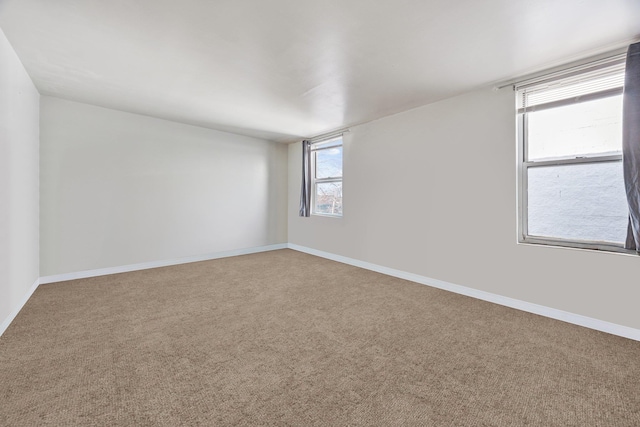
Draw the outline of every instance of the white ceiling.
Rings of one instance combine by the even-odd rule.
[[[0,25],[41,93],[166,119],[280,141],[291,141],[371,120],[543,68],[619,47],[640,37],[640,0],[196,0],[0,0]]]

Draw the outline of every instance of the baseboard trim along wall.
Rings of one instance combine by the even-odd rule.
[[[44,284],[134,271],[188,263],[283,249],[287,248],[399,278],[505,306],[592,329],[635,340],[640,342],[640,330],[556,309],[487,292],[387,267],[290,243],[285,243],[256,247],[239,249],[189,257],[106,268],[41,277],[37,279],[17,307],[0,325],[0,336],[2,335],[40,284]]]
[[[23,297],[20,302],[16,307],[9,315],[0,325],[0,336],[4,335],[3,334],[27,302],[31,296],[35,291],[39,285],[39,279],[37,278],[31,287]]]
[[[16,307],[12,313],[0,324],[0,337],[3,334],[24,306],[40,284],[46,284],[65,281],[121,273],[154,268],[222,258],[249,254],[288,248],[288,244],[282,243],[256,247],[244,248],[201,255],[181,258],[120,266],[54,275],[46,276],[41,277],[35,281],[31,288]]]
[[[288,248],[335,261],[403,279],[448,291],[509,307],[550,318],[585,327],[634,340],[640,341],[640,330],[552,308],[483,291],[439,280],[382,266],[375,264],[289,243]]]
[[[76,272],[40,277],[40,284],[45,284],[71,280],[135,271],[182,264],[216,259],[282,249],[288,248],[286,243],[255,247],[245,248],[200,255],[167,260],[157,261],[91,270]]]

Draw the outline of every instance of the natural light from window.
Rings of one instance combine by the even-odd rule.
[[[342,138],[337,138],[332,140],[312,145],[313,195],[313,207],[312,214],[321,215],[341,216],[343,212],[342,205],[342,163],[343,153]]]
[[[587,242],[619,245],[624,242],[627,228],[628,212],[621,159],[622,141],[622,102],[621,87],[624,73],[616,70],[592,78],[580,76],[579,82],[552,81],[548,86],[533,87],[529,93],[522,91],[524,114],[521,114],[523,138],[523,162],[522,179],[527,187],[523,197],[525,218],[523,235],[527,238],[564,242]]]

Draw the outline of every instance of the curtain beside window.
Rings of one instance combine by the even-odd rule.
[[[623,160],[624,178],[629,210],[629,221],[625,248],[635,250],[640,253],[640,42],[629,46],[626,63],[623,109]]]
[[[311,208],[311,192],[310,149],[311,144],[309,140],[304,140],[302,143],[302,181],[300,201],[299,216],[304,217],[309,217]]]

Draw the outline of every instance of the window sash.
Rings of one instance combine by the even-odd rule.
[[[312,155],[313,160],[312,161],[312,165],[313,181],[318,182],[323,182],[327,180],[337,179],[340,180],[342,179],[342,173],[341,175],[325,177],[326,178],[317,178],[317,159],[316,155],[317,151],[314,151]],[[334,146],[327,148],[328,149],[332,149],[341,147],[343,146]],[[322,150],[317,150],[320,151],[325,149],[320,149]]]
[[[331,178],[316,179],[315,178],[314,183],[327,183],[338,182],[342,182],[342,177],[329,177]]]
[[[612,97],[623,95],[623,87],[603,91],[591,93],[548,103],[531,106],[525,106],[517,110],[518,124],[522,126],[518,133],[519,138],[519,145],[524,144],[524,161],[528,161],[529,147],[529,143],[528,139],[529,133],[529,117],[528,113],[531,113],[578,104],[586,102],[595,101]],[[587,153],[577,158],[584,156],[589,157],[595,157],[608,154],[618,153],[622,154],[622,147],[620,144],[620,149],[613,152],[605,153],[594,153],[592,156]],[[522,104],[521,98],[525,95],[522,93],[518,93],[518,103]],[[571,156],[559,157],[560,158],[572,158]]]
[[[311,196],[312,197],[311,202],[312,208],[311,213],[314,215],[324,216],[337,217],[342,217],[342,213],[338,213],[334,214],[331,213],[317,212],[316,208],[317,208],[316,202],[317,194],[317,188],[318,184],[339,182],[342,183],[342,178],[338,179],[332,178],[333,179],[315,180],[312,186],[313,190]]]
[[[602,162],[621,161],[622,159],[622,153],[618,154],[586,156],[561,158],[545,160],[527,161],[523,161],[523,165],[527,168],[531,167],[565,165],[573,164],[592,163]]]
[[[521,184],[519,194],[520,202],[519,241],[522,243],[531,243],[547,245],[612,251],[619,252],[631,252],[624,249],[624,243],[616,243],[592,240],[572,239],[568,239],[557,237],[528,235],[528,169],[531,168],[557,165],[590,164],[601,162],[617,162],[622,161],[622,155],[615,155],[613,156],[602,156],[590,158],[563,159],[551,161],[539,162],[524,162],[520,163],[520,182]]]

